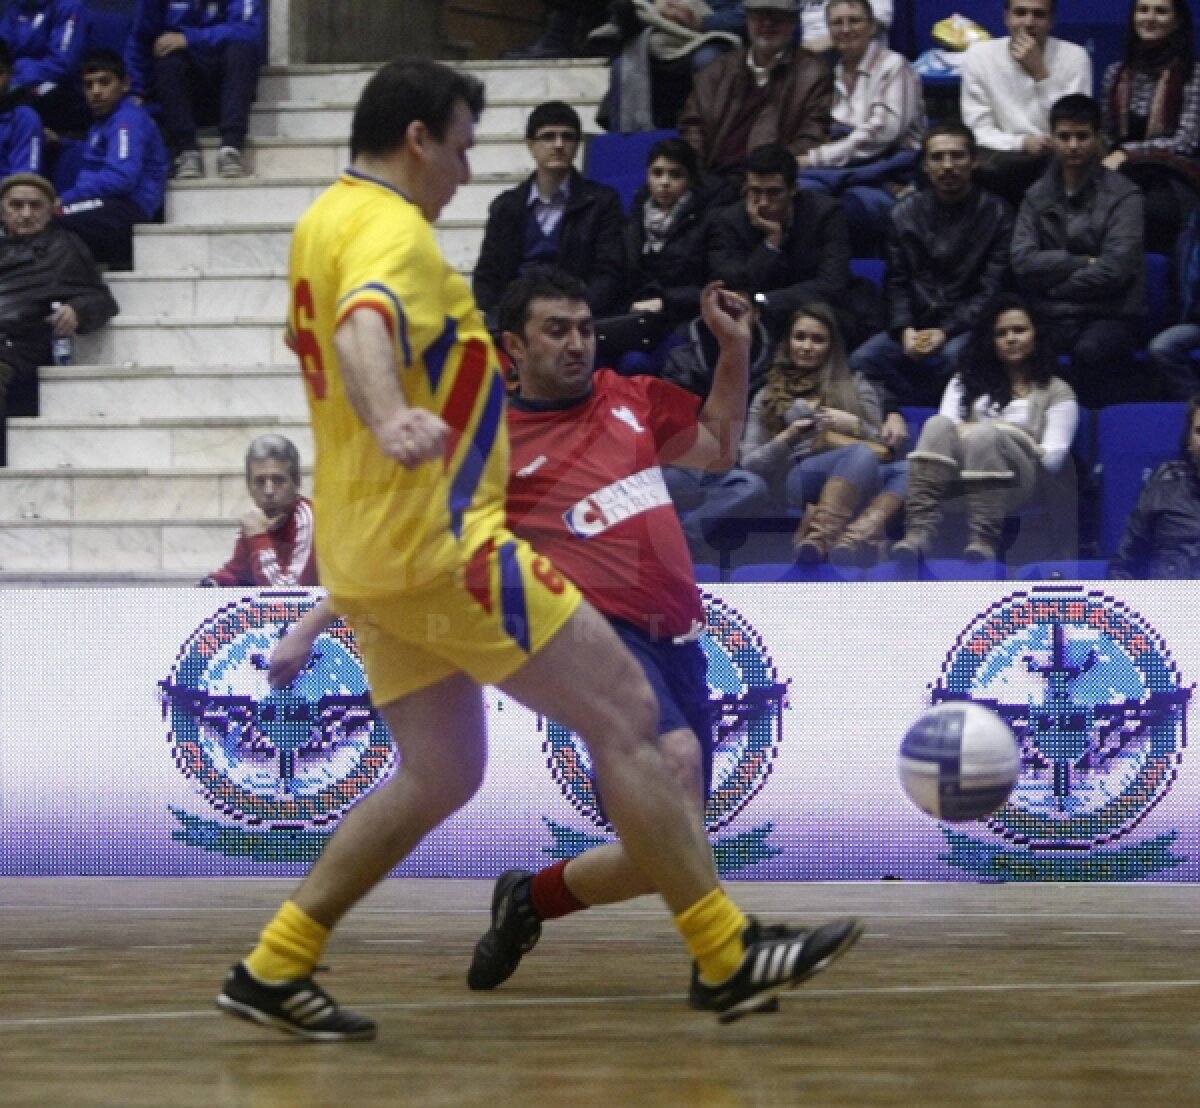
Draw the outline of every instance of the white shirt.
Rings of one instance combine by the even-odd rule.
[[[1063,96],[1074,93],[1092,94],[1092,70],[1090,56],[1082,46],[1051,37],[1047,41],[1044,54],[1048,77],[1037,82],[1011,57],[1009,37],[973,44],[966,52],[963,64],[960,100],[962,120],[974,133],[978,145],[986,150],[1021,151],[1024,137],[1050,133],[1049,115],[1052,105]]]
[[[872,41],[863,57],[853,86],[848,86],[843,65],[838,61],[834,75],[834,99],[832,115],[835,122],[851,129],[849,134],[811,150],[808,155],[812,167],[836,167],[859,163],[907,150],[918,150],[924,129],[925,117],[921,81],[910,63],[899,54]]]

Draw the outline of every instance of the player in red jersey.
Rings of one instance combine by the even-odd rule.
[[[746,364],[750,335],[747,311],[740,299],[712,284],[704,292],[701,308],[721,350],[708,400],[656,377],[622,377],[608,370],[594,371],[595,341],[585,288],[573,276],[542,270],[512,283],[499,307],[504,343],[519,375],[507,417],[511,449],[507,525],[555,563],[606,618],[643,669],[659,704],[659,744],[696,819],[700,821],[711,778],[712,728],[704,652],[699,641],[705,620],[687,544],[661,474],[660,463],[683,464],[699,469],[728,467],[746,411]],[[499,876],[493,893],[491,926],[477,944],[467,978],[472,989],[492,989],[508,979],[538,939],[543,920],[656,891],[619,842],[612,842],[533,874],[514,869]],[[841,920],[809,932],[794,928],[764,929],[751,922],[754,935],[795,942],[808,965],[800,981],[851,947],[861,930],[855,920]],[[325,620],[318,611],[285,637],[272,658],[272,682],[285,683],[298,672]],[[696,1007],[711,1007],[706,986],[693,974],[690,1000]],[[735,1014],[767,1006],[766,996]]]

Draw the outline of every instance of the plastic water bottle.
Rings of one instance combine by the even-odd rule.
[[[74,364],[74,337],[70,335],[62,335],[54,333],[52,337],[52,361],[55,366],[65,366]],[[51,311],[56,312],[62,307],[61,302],[53,302]]]

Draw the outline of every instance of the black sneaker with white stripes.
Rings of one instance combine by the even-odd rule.
[[[746,951],[742,964],[728,980],[715,985],[705,984],[694,968],[689,993],[689,1003],[693,1008],[716,1012],[721,1023],[728,1023],[752,1013],[776,1010],[778,993],[799,984],[825,968],[852,947],[862,933],[863,925],[856,919],[838,920],[810,930],[783,925],[764,926],[752,919],[743,934]]]
[[[495,884],[491,908],[491,926],[476,944],[467,976],[468,987],[473,990],[488,990],[496,988],[514,973],[524,955],[533,949],[541,935],[541,921],[534,910],[530,898],[531,872],[515,869],[501,873]]]
[[[250,974],[240,961],[232,968],[216,1001],[218,1007],[230,1015],[269,1026],[306,1039],[325,1042],[371,1040],[376,1037],[376,1025],[372,1020],[341,1008],[310,976],[276,985],[263,984]]]

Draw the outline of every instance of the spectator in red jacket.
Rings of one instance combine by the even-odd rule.
[[[300,494],[300,459],[295,445],[282,435],[266,434],[254,439],[246,453],[246,477],[248,489],[255,506],[241,517],[239,534],[231,560],[199,583],[205,586],[315,586],[318,582],[313,536],[313,511],[311,501]]]

